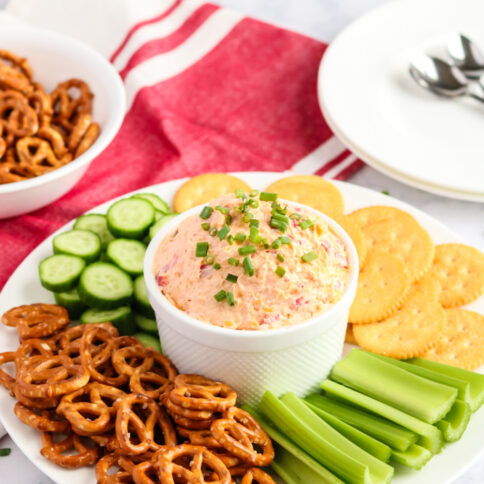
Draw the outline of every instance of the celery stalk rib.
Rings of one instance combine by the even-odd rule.
[[[469,403],[471,407],[471,411],[474,412],[484,403],[484,375],[482,374],[456,367],[420,358],[412,358],[408,363],[431,370],[440,374],[455,378],[469,382],[470,386],[469,392],[470,396]]]
[[[392,453],[392,461],[397,462],[410,468],[418,470],[422,468],[432,457],[432,453],[427,449],[418,445],[412,445],[407,451],[403,452],[395,450]]]
[[[443,439],[442,434],[439,429],[402,411],[368,396],[330,380],[324,380],[320,387],[331,397],[351,403],[377,414],[414,432],[419,435],[419,439],[418,443],[434,453],[438,453],[441,449],[443,444]]]
[[[327,412],[308,402],[305,402],[308,407],[315,413],[323,419],[337,431],[367,452],[380,460],[384,462],[388,462],[390,458],[392,450],[389,446],[368,435]]]
[[[451,442],[459,440],[463,434],[469,422],[471,414],[470,405],[462,400],[457,400],[449,413],[440,421],[436,425],[441,431],[446,441]]]
[[[357,484],[370,484],[371,480],[368,467],[347,454],[343,449],[337,447],[328,440],[327,437],[319,434],[305,424],[283,403],[271,392],[267,391],[263,396],[259,407],[260,411],[268,418],[272,421],[274,425],[280,429],[284,429],[285,434],[305,451],[324,466],[333,472],[345,482]]]
[[[352,442],[313,412],[309,407],[305,405],[304,401],[292,393],[287,393],[282,397],[281,401],[308,427],[318,434],[323,436],[335,446],[340,449],[344,449],[347,454],[357,461],[368,467],[369,471],[370,482],[375,483],[389,483],[393,477],[394,469],[387,464],[376,458]]]
[[[310,394],[305,400],[309,403],[335,416],[356,428],[397,450],[402,451],[406,451],[409,447],[417,442],[418,435],[388,420],[361,409],[338,402],[320,394]]]
[[[347,386],[389,405],[428,423],[433,424],[445,416],[449,411],[457,397],[456,389],[421,377],[375,357],[371,354],[362,350],[352,350],[346,358],[336,363],[331,371],[330,379]]]
[[[327,484],[344,484],[341,480],[315,460],[294,443],[275,427],[268,419],[251,407],[243,404],[241,408],[251,414],[258,422],[264,430],[270,437],[274,441],[278,444],[278,448],[276,452],[276,460],[283,449],[292,455],[291,464],[291,469],[286,469],[287,466],[282,462],[279,464],[287,471],[294,471],[297,476],[300,472],[302,476],[310,473],[315,479],[306,482],[319,482]]]

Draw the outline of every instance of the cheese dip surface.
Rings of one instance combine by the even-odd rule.
[[[201,212],[183,220],[172,232],[164,237],[156,251],[153,270],[160,290],[173,305],[200,321],[222,327],[245,330],[266,330],[299,324],[330,308],[341,298],[349,279],[349,262],[344,244],[325,222],[312,212],[294,206],[289,202],[276,200],[277,194],[252,192],[248,195],[239,191],[234,195],[228,195],[213,201],[203,208]]]

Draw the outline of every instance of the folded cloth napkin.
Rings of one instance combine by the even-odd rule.
[[[335,179],[345,179],[363,164],[332,135],[321,114],[317,100],[317,72],[326,45],[303,35],[255,20],[216,5],[194,0],[115,0],[66,2],[62,0],[10,0],[6,15],[35,26],[56,30],[75,37],[89,44],[111,60],[124,81],[128,100],[126,117],[119,133],[109,147],[96,159],[80,182],[64,197],[49,206],[26,215],[0,222],[0,290],[15,268],[29,252],[47,236],[71,219],[98,204],[138,188],[172,179],[208,172],[251,171],[255,170],[276,171],[292,170],[297,173],[317,173]]]

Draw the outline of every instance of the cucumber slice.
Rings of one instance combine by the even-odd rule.
[[[109,230],[114,236],[136,239],[142,239],[144,235],[148,232],[148,228],[154,223],[155,211],[152,204],[146,200],[135,198],[129,199],[122,199],[110,206],[107,213],[107,223]]]
[[[97,309],[113,309],[125,305],[130,302],[133,292],[133,284],[131,279],[128,274],[111,263],[97,262],[88,266],[82,273],[80,280],[78,289],[81,300],[87,305]]]
[[[148,318],[140,314],[134,314],[134,319],[137,326],[144,332],[146,332],[154,335],[158,335],[158,332],[156,320]]]
[[[118,330],[121,335],[130,335],[134,334],[137,328],[135,324],[132,312],[130,306],[122,306],[115,309],[109,310],[89,309],[83,312],[80,318],[81,323],[86,324],[93,323],[95,324],[107,322],[111,322]]]
[[[149,232],[150,239],[153,239],[156,234],[163,226],[174,218],[179,214],[177,213],[173,213],[165,215],[163,217],[158,220],[155,224],[150,227]]]
[[[62,233],[53,238],[53,250],[55,254],[65,254],[74,255],[82,258],[88,263],[97,260],[101,252],[101,241],[98,235],[91,231],[78,229],[74,229]]]
[[[143,273],[143,264],[146,247],[143,243],[137,240],[129,239],[116,239],[109,244],[107,248],[106,254],[109,260],[116,264],[119,267],[131,275],[135,276]]]
[[[81,301],[76,287],[68,291],[54,294],[55,300],[57,304],[64,307],[68,312],[70,319],[73,320],[77,320],[86,307],[85,304]]]
[[[136,193],[130,198],[137,198],[144,199],[148,201],[152,204],[155,209],[166,214],[171,212],[169,205],[162,199],[158,195],[151,193]]]
[[[165,215],[166,215],[165,213],[158,210],[155,210],[155,223]]]
[[[85,266],[85,262],[82,258],[71,255],[60,254],[46,257],[39,265],[39,274],[41,285],[47,289],[54,292],[62,292],[67,291],[75,287],[80,276]]]
[[[148,334],[143,332],[139,332],[132,335],[136,338],[146,347],[150,347],[161,353],[162,351],[161,345],[159,339],[150,334]]]
[[[144,280],[144,277],[141,275],[135,279],[134,284],[134,304],[137,310],[144,316],[151,319],[155,319],[155,315],[147,296],[146,287]]]
[[[106,216],[102,214],[88,214],[82,215],[75,221],[74,225],[74,229],[79,229],[88,230],[98,235],[101,241],[102,247],[105,248],[114,238],[108,229],[107,224]]]

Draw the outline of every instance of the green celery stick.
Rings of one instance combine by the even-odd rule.
[[[259,406],[260,411],[268,418],[272,421],[274,425],[280,429],[284,429],[284,433],[312,457],[344,481],[348,483],[361,484],[368,484],[372,482],[368,466],[355,459],[346,447],[343,449],[335,445],[326,435],[322,435],[316,432],[301,421],[297,415],[295,414],[270,391],[266,391],[263,396]]]
[[[281,466],[286,470],[292,471],[297,475],[311,474],[315,479],[305,482],[320,482],[330,484],[344,484],[341,480],[302,450],[282,433],[267,419],[261,414],[251,407],[243,404],[241,408],[251,414],[258,422],[264,430],[278,446],[276,450],[276,461],[282,451],[291,455],[291,465],[289,466],[281,462]]]
[[[282,403],[286,405],[301,421],[319,435],[322,435],[333,443],[337,448],[343,449],[355,459],[368,467],[370,476],[370,482],[377,483],[389,483],[393,477],[394,469],[389,465],[376,458],[361,448],[332,427],[312,411],[304,402],[304,401],[292,393],[287,393],[281,399]]]
[[[275,458],[271,466],[278,475],[283,479],[286,484],[331,484],[336,482],[342,484],[344,482],[333,476],[335,480],[327,480],[312,468],[305,464],[281,446],[276,446],[275,453],[276,451]]]
[[[470,383],[462,379],[453,377],[452,376],[437,372],[424,367],[415,365],[405,361],[398,360],[377,354],[372,354],[372,356],[392,364],[417,375],[432,381],[456,388],[458,391],[458,399],[463,400],[471,405],[472,401],[470,390]]]
[[[446,441],[451,442],[459,440],[463,434],[469,422],[471,414],[470,405],[462,400],[457,400],[449,413],[440,421],[436,425],[441,431]]]
[[[397,462],[410,468],[418,470],[422,468],[432,457],[432,453],[427,449],[418,445],[412,445],[407,451],[403,452],[395,450],[392,453],[392,461]]]
[[[418,443],[429,450],[434,454],[440,452],[443,444],[443,436],[439,429],[425,422],[405,413],[400,410],[354,390],[346,387],[330,380],[324,380],[320,387],[331,397],[349,402],[386,418],[418,434],[419,438]]]
[[[392,449],[389,446],[368,435],[327,412],[305,401],[305,404],[315,413],[348,439],[373,456],[384,462],[388,462],[390,458]]]
[[[330,375],[330,379],[354,389],[428,423],[433,424],[445,416],[449,411],[457,397],[457,389],[434,382],[408,372],[396,366],[381,360],[362,350],[352,350],[348,356],[334,365]]]
[[[332,400],[325,396],[318,394],[310,394],[305,400],[312,405],[333,415],[365,433],[390,446],[400,451],[406,451],[409,447],[417,442],[418,435],[388,420],[358,408],[351,406],[339,401]]]
[[[471,411],[474,412],[484,403],[484,375],[479,373],[440,363],[420,358],[414,358],[407,361],[413,365],[416,365],[428,369],[447,376],[463,380],[469,382],[470,386],[470,399],[468,402],[471,407]]]

